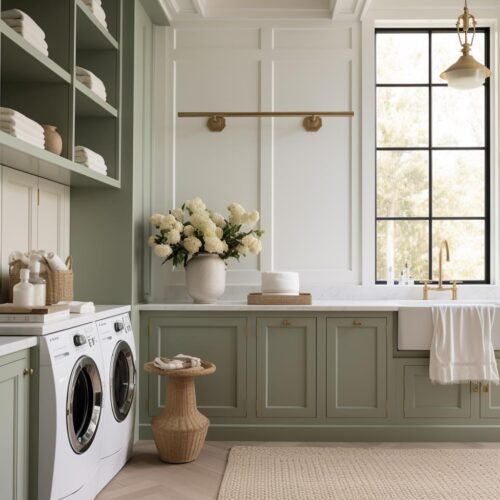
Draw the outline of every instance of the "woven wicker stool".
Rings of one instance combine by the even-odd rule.
[[[215,372],[216,367],[213,363],[202,361],[202,366],[194,368],[169,370],[161,370],[151,362],[145,364],[143,368],[146,372],[162,376],[169,376],[167,387],[167,399],[165,408],[161,415],[152,418],[152,427],[155,443],[161,460],[170,463],[183,463],[190,462],[198,458],[204,443],[209,424],[209,419],[197,410],[194,377],[210,375]]]

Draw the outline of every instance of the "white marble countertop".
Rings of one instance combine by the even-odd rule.
[[[401,301],[387,300],[320,300],[313,301],[312,305],[248,305],[245,301],[225,302],[219,302],[215,304],[197,304],[184,302],[174,303],[149,303],[139,304],[138,309],[142,311],[229,311],[237,312],[240,311],[287,311],[291,312],[296,311],[364,311],[368,312],[381,311],[398,311],[400,306]]]
[[[69,319],[41,324],[43,323],[0,323],[0,338],[5,335],[14,336],[36,336],[45,335],[59,331],[76,327],[91,322],[100,320],[108,317],[126,313],[130,311],[131,307],[127,306],[99,305],[94,313],[82,314],[71,314]]]
[[[242,311],[255,311],[322,312],[334,311],[341,312],[357,311],[362,312],[397,312],[403,307],[430,307],[437,304],[449,304],[456,305],[492,303],[500,305],[500,300],[496,299],[458,300],[454,301],[450,300],[372,300],[362,299],[352,300],[313,300],[312,305],[249,305],[244,301],[221,301],[215,304],[196,304],[188,302],[154,303],[145,303],[137,305],[140,311],[176,311],[180,312],[215,311],[237,312]]]
[[[3,336],[0,339],[0,357],[26,349],[36,346],[38,342],[38,338],[35,336],[25,336],[21,337]]]

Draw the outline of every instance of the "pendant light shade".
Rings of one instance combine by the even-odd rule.
[[[487,78],[491,76],[492,72],[485,66],[480,63],[470,54],[475,35],[476,21],[475,17],[468,12],[467,0],[465,0],[464,12],[458,19],[456,24],[459,40],[462,47],[462,56],[439,76],[448,82],[449,87],[459,89],[473,89],[482,86]],[[469,44],[468,35],[472,28],[472,37]],[[465,36],[462,42],[461,33]]]

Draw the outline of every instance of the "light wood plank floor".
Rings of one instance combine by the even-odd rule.
[[[135,445],[132,459],[125,467],[108,485],[98,497],[98,500],[114,500],[118,499],[129,500],[203,500],[216,499],[224,471],[228,454],[231,447],[236,445],[257,446],[318,446],[341,447],[428,448],[500,448],[500,443],[320,443],[302,442],[298,443],[282,442],[238,442],[216,441],[206,442],[201,454],[195,462],[180,465],[166,464],[160,461],[157,456],[153,441],[140,441]]]

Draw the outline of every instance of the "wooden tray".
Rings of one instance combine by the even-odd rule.
[[[273,295],[258,293],[249,293],[247,299],[247,304],[250,305],[312,305],[312,295],[309,293],[301,293],[298,295],[281,295],[279,294]]]

